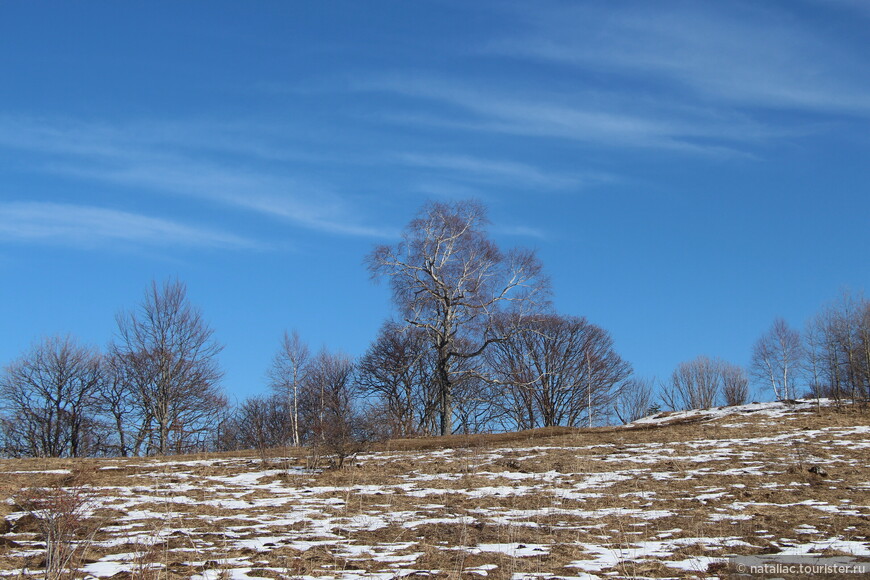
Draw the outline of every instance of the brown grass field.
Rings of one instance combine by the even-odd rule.
[[[816,555],[870,563],[870,411],[856,407],[818,409],[808,404],[791,408],[743,407],[726,414],[674,414],[626,428],[552,429],[516,433],[393,441],[377,445],[342,470],[306,471],[306,450],[274,450],[266,459],[251,453],[215,454],[164,458],[2,460],[0,573],[10,578],[45,577],[47,543],[62,544],[70,577],[147,579],[338,578],[740,578],[727,559],[739,555]],[[61,529],[49,538],[46,524],[53,516]]]

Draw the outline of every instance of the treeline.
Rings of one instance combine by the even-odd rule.
[[[862,296],[844,292],[840,298],[825,307],[807,323],[803,332],[791,327],[779,317],[753,346],[748,375],[742,368],[720,360],[703,356],[680,364],[668,381],[660,384],[661,403],[670,410],[678,410],[744,403],[748,401],[750,377],[761,390],[771,393],[776,400],[803,398],[832,399],[838,406],[845,402],[866,402],[870,396],[870,302]],[[650,383],[630,388],[635,398],[652,400]]]
[[[351,453],[362,442],[388,438],[438,435],[443,394],[437,389],[437,361],[420,330],[394,322],[385,323],[367,352],[358,359],[324,349],[314,353],[295,331],[284,336],[267,374],[271,392],[231,405],[220,386],[222,374],[217,361],[221,349],[199,311],[188,302],[184,283],[170,281],[152,285],[137,310],[119,314],[117,338],[103,351],[83,345],[71,336],[49,337],[38,342],[6,367],[0,379],[0,444],[6,457],[128,456],[268,448],[287,445],[325,446],[327,452],[341,456]],[[630,375],[632,367],[618,356],[607,332],[583,319],[546,314],[526,318],[529,332],[515,334],[494,345],[487,355],[452,370],[452,432],[467,433],[606,421],[621,386]]]
[[[825,310],[801,334],[780,320],[756,343],[749,370],[715,358],[702,357],[680,364],[667,382],[634,377],[631,365],[618,355],[609,332],[581,317],[562,315],[551,308],[549,282],[535,253],[524,249],[503,251],[487,236],[485,210],[478,202],[428,203],[406,227],[398,244],[377,246],[365,260],[373,279],[389,283],[397,316],[383,324],[368,350],[357,359],[324,349],[314,353],[297,333],[285,333],[267,374],[270,392],[232,405],[222,389],[218,357],[222,349],[200,311],[188,302],[185,285],[179,281],[153,282],[136,309],[118,313],[115,337],[101,352],[68,336],[44,338],[7,366],[0,377],[0,450],[6,456],[129,456],[307,445],[324,448],[340,461],[364,442],[377,439],[524,429],[559,425],[580,426],[632,421],[664,407],[673,410],[748,402],[750,377],[782,400],[808,393],[840,400],[867,398],[870,381],[870,302],[848,296]]]
[[[224,418],[228,408],[227,399],[219,385],[223,374],[216,359],[222,348],[213,338],[213,331],[187,299],[184,283],[169,281],[161,285],[153,282],[137,310],[117,314],[117,335],[104,352],[82,344],[71,336],[50,337],[35,344],[24,354],[6,367],[0,380],[0,400],[4,412],[0,420],[3,454],[16,457],[29,456],[73,457],[91,455],[138,455],[180,453],[211,446],[210,440]]]

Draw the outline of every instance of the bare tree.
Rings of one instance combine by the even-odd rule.
[[[407,323],[424,331],[435,354],[436,382],[439,400],[439,431],[443,436],[452,432],[456,360],[477,357],[491,344],[506,337],[493,329],[492,316],[503,309],[532,310],[536,302],[545,299],[547,284],[542,276],[540,263],[533,251],[517,250],[503,253],[488,236],[486,230],[487,221],[483,206],[473,200],[451,203],[429,202],[404,230],[401,242],[394,246],[377,246],[368,258],[368,267],[374,278],[386,277],[390,280],[394,301]],[[465,338],[468,348],[459,348],[459,338]]]
[[[856,376],[859,382],[856,386],[857,393],[867,401],[870,397],[870,302],[862,297],[856,311],[856,344],[857,348],[856,365],[858,369]]]
[[[618,393],[614,402],[614,411],[617,417],[624,425],[648,416],[653,405],[654,380],[643,378],[633,378],[626,381]]]
[[[803,350],[805,354],[802,369],[805,378],[808,384],[810,394],[818,400],[826,395],[825,382],[824,377],[826,368],[825,361],[825,341],[824,324],[820,315],[807,322],[803,335]]]
[[[213,339],[213,332],[198,310],[188,302],[185,285],[177,281],[167,281],[162,284],[152,283],[138,309],[117,315],[118,339],[113,349],[119,363],[124,366],[123,375],[129,388],[134,392],[142,421],[137,439],[137,448],[144,442],[158,453],[179,452],[199,444],[217,415],[216,411],[227,404],[218,384],[222,374],[216,359],[223,347]]]
[[[214,423],[214,427],[210,434],[210,441],[207,449],[214,451],[234,451],[244,448],[242,441],[244,437],[241,432],[238,418],[239,414],[237,408],[233,408],[228,405],[219,411]]]
[[[826,307],[808,324],[804,339],[806,355],[804,371],[810,382],[811,391],[817,396],[834,398],[838,402],[847,397],[853,400],[867,398],[870,393],[870,301],[845,291],[840,298]]]
[[[434,385],[434,357],[424,332],[417,328],[388,321],[381,329],[377,338],[359,362],[356,380],[362,395],[375,398],[374,404],[383,410],[386,423],[382,431],[386,437],[406,437],[424,434],[433,436],[437,400]]]
[[[108,428],[114,435],[106,450],[110,454],[126,457],[133,452],[133,448],[130,433],[139,423],[137,417],[139,410],[134,392],[130,387],[125,375],[126,368],[116,356],[108,355],[103,357],[101,384],[95,395],[95,402],[100,414],[104,416],[108,424]]]
[[[727,363],[723,363],[721,371],[722,387],[722,394],[726,405],[732,406],[743,405],[747,403],[749,399],[749,382],[744,369],[740,366]]]
[[[281,394],[274,394],[268,397],[257,396],[246,399],[236,411],[234,418],[236,425],[235,433],[238,439],[238,447],[244,449],[256,449],[265,462],[268,449],[283,446],[293,438],[293,424],[290,418],[291,412],[290,402]]]
[[[566,317],[553,314],[536,314],[508,324],[516,324],[524,329],[493,346],[486,355],[492,376],[508,388],[503,399],[511,405],[510,413],[515,419],[517,428],[530,428],[543,426],[592,424],[595,414],[604,414],[611,406],[622,384],[632,374],[631,366],[616,353],[610,333],[580,317]]]
[[[834,340],[836,344],[838,363],[842,370],[842,374],[849,397],[853,401],[858,400],[864,390],[862,360],[860,344],[861,308],[862,299],[854,297],[850,292],[843,292],[842,296],[833,306],[835,314],[833,318],[834,326]]]
[[[680,363],[673,373],[669,384],[663,385],[661,393],[663,401],[667,406],[673,410],[704,409],[715,406],[722,390],[722,371],[725,363],[719,359],[711,359],[705,356],[700,356],[691,361]]]
[[[838,368],[837,374],[841,388],[853,402],[870,396],[870,304],[860,293],[856,295],[848,291],[844,291],[839,299],[827,308],[826,315],[828,322],[827,328],[829,335],[828,342],[832,351],[829,356]]]
[[[321,449],[335,456],[335,467],[342,467],[346,458],[360,450],[362,419],[360,415],[356,399],[353,361],[348,355],[331,353],[323,349],[312,361],[305,385],[302,408],[305,424],[309,426],[312,446],[316,449]]]
[[[26,353],[6,367],[0,379],[0,403],[8,415],[4,424],[9,454],[23,456],[76,457],[88,454],[94,450],[88,448],[88,429],[94,422],[93,402],[102,378],[99,353],[93,349],[79,345],[75,339],[68,335],[63,337],[49,337],[37,343]]]
[[[145,352],[126,351],[114,343],[110,347],[111,351],[110,358],[111,362],[109,380],[100,399],[104,410],[115,416],[116,430],[119,429],[119,442],[123,438],[129,453],[133,455],[152,452],[155,447],[154,410],[152,399],[152,376],[149,370],[149,355]],[[120,428],[116,422],[121,419]],[[114,409],[110,408],[114,405],[118,406]]]
[[[844,347],[842,338],[844,325],[840,313],[833,307],[828,307],[811,320],[805,337],[808,361],[804,363],[805,376],[807,367],[810,366],[810,374],[811,386],[818,397],[830,397],[839,403],[848,395],[849,387],[848,374],[843,363],[843,353]]]
[[[753,348],[751,368],[753,374],[758,380],[772,389],[776,400],[788,400],[796,397],[796,382],[803,364],[803,350],[800,333],[790,328],[782,318],[777,318],[767,333],[760,338]]]
[[[291,438],[293,446],[299,446],[301,442],[299,416],[299,405],[301,391],[306,380],[309,367],[310,352],[308,346],[300,337],[295,329],[290,335],[285,331],[280,348],[273,359],[272,365],[268,373],[270,385],[274,390],[282,395],[287,403],[289,411],[289,418],[291,425]]]
[[[489,371],[481,357],[457,359],[453,372],[453,381],[454,419],[452,432],[467,434],[490,432],[495,428],[495,424],[504,414],[502,407],[497,402],[501,395],[501,391],[489,378]],[[460,349],[467,348],[460,340]]]

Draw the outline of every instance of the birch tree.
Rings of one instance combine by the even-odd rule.
[[[389,279],[395,304],[406,322],[424,332],[435,355],[435,383],[438,394],[439,433],[445,435],[452,432],[457,360],[477,357],[490,345],[506,338],[492,325],[493,315],[502,310],[529,311],[545,298],[548,286],[542,275],[541,265],[534,252],[520,249],[502,252],[486,233],[487,219],[484,207],[476,201],[460,201],[452,203],[429,202],[406,227],[398,244],[377,246],[366,261],[374,279]],[[460,347],[460,338],[466,339],[467,347]]]
[[[289,334],[285,331],[280,348],[273,359],[268,375],[271,387],[283,396],[288,405],[290,425],[291,440],[293,445],[298,447],[301,443],[300,422],[300,403],[301,391],[308,376],[310,364],[310,351],[308,346],[300,337],[296,330]]]
[[[789,327],[783,318],[777,318],[771,327],[756,343],[753,349],[751,367],[753,375],[761,382],[771,388],[777,400],[788,400],[796,397],[796,381],[803,364],[803,347],[800,333]]]

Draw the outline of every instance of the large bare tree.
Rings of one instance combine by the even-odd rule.
[[[7,366],[0,378],[0,403],[6,412],[5,431],[9,454],[24,456],[76,457],[90,453],[87,444],[89,438],[88,428],[94,424],[95,397],[102,379],[99,353],[93,349],[82,346],[71,336],[45,338],[33,345],[29,351]]]
[[[396,306],[407,323],[424,331],[435,354],[436,383],[438,392],[439,431],[443,436],[452,432],[457,360],[478,357],[490,344],[505,339],[492,325],[494,315],[501,310],[531,311],[536,303],[545,300],[548,286],[542,274],[541,264],[532,250],[515,250],[503,253],[486,233],[487,219],[484,207],[476,201],[460,201],[452,203],[429,202],[406,227],[398,244],[377,246],[368,257],[368,266],[374,278],[389,278]]]
[[[140,446],[144,440],[151,451],[163,454],[182,451],[195,444],[211,426],[211,420],[217,416],[216,411],[227,403],[219,387],[222,375],[217,358],[223,347],[213,337],[214,333],[198,309],[191,305],[187,298],[186,285],[177,281],[167,281],[161,284],[152,282],[137,310],[119,313],[117,317],[118,335],[113,351],[118,363],[124,366],[123,375],[139,406],[142,421],[137,438]]]
[[[609,411],[615,397],[632,372],[631,365],[618,355],[608,332],[580,317],[571,317],[554,314],[538,314],[525,317],[516,323],[524,331],[515,333],[489,350],[486,354],[492,377],[507,388],[501,400],[510,405],[509,414],[519,429],[560,425],[577,426],[594,423],[595,416]]]

